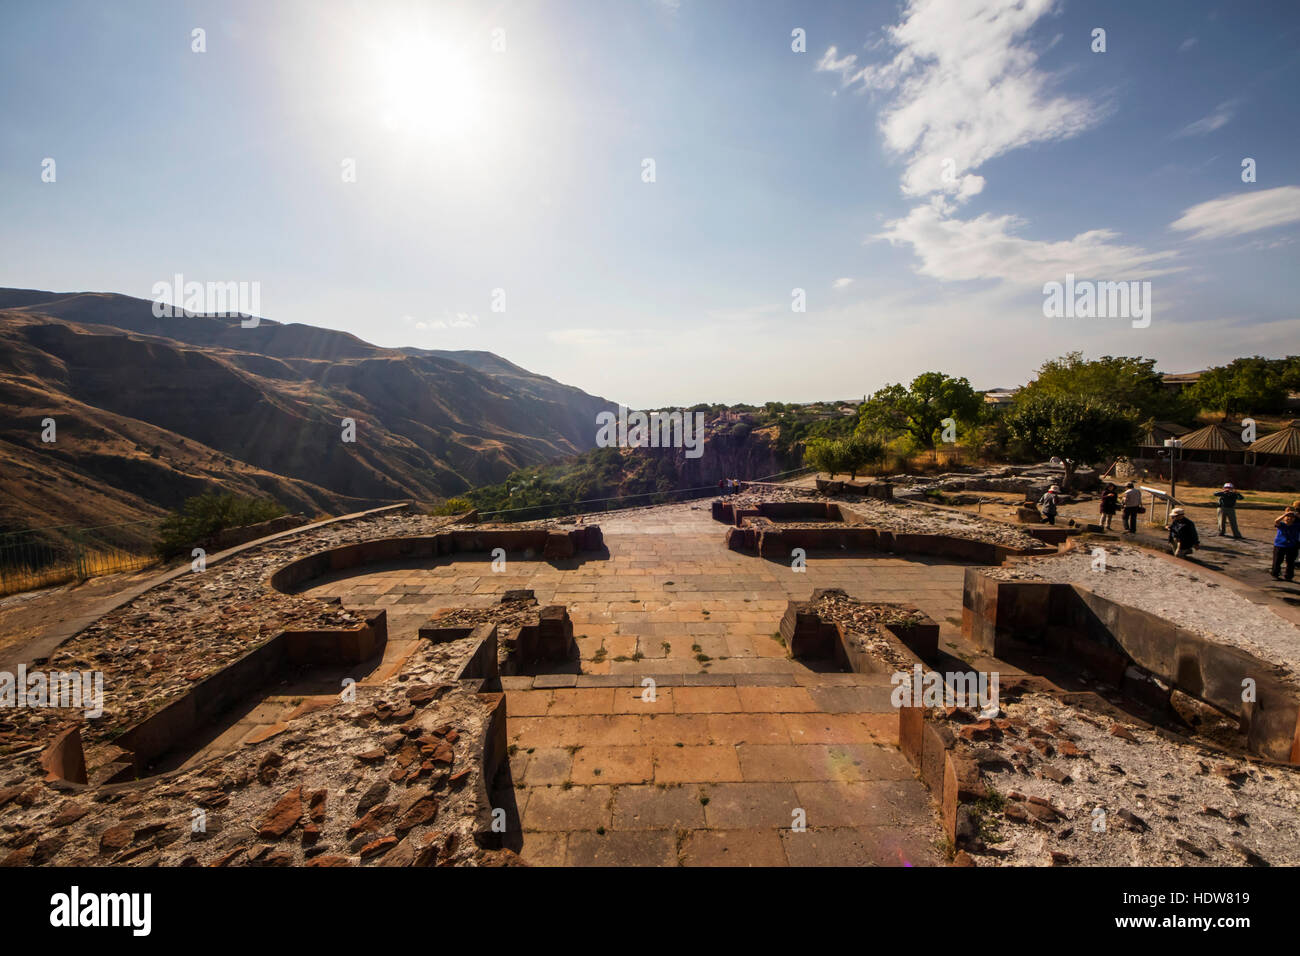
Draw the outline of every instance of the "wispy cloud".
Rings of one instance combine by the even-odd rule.
[[[969,221],[947,217],[935,204],[917,206],[906,217],[887,223],[884,232],[875,237],[911,247],[920,260],[917,273],[946,281],[993,279],[1014,285],[1039,286],[1046,281],[1060,279],[1067,271],[1083,277],[1126,278],[1139,275],[1147,277],[1173,271],[1173,252],[1152,252],[1137,246],[1118,244],[1115,232],[1103,229],[1087,231],[1065,240],[1051,241],[1027,239],[1014,234],[1028,224],[1019,217],[983,215]]]
[[[985,181],[976,171],[986,162],[1018,147],[1071,137],[1101,121],[1108,109],[1087,99],[1053,94],[1054,79],[1036,68],[1038,56],[1028,36],[1033,25],[1056,9],[1055,0],[910,0],[899,24],[884,31],[896,55],[886,63],[860,65],[855,54],[842,55],[832,45],[815,69],[840,75],[842,86],[887,91],[889,98],[879,121],[887,148],[907,159],[901,185],[905,195],[930,199],[889,223],[875,238],[910,247],[921,261],[916,272],[945,281],[990,279],[1013,286],[1036,286],[1067,273],[1115,278],[1171,271],[1173,254],[1118,243],[1116,232],[1098,228],[1058,241],[1028,239],[1016,234],[1029,224],[1015,216],[986,214],[967,221],[954,216],[959,204],[982,191]]]
[[[850,286],[854,280],[849,277],[842,277],[834,280],[831,287],[836,290],[841,290]]]
[[[1239,100],[1230,100],[1218,105],[1212,113],[1184,127],[1175,136],[1180,137],[1206,135],[1218,129],[1231,121],[1239,104]]]
[[[1180,53],[1188,52],[1198,44],[1198,37],[1193,36],[1185,39],[1179,46],[1178,51]]]
[[[1202,240],[1229,237],[1300,222],[1300,186],[1283,186],[1265,190],[1231,194],[1190,207],[1169,227],[1173,230],[1190,233],[1190,238]]]
[[[1051,93],[1053,78],[1036,68],[1038,53],[1026,42],[1026,34],[1039,19],[1056,8],[1055,0],[910,0],[901,22],[884,32],[897,54],[887,63],[859,65],[857,54],[840,55],[836,46],[829,47],[815,67],[818,71],[838,73],[843,87],[888,90],[893,94],[879,120],[886,147],[907,160],[901,188],[909,197],[945,193],[962,200],[981,192],[985,180],[972,172],[988,161],[1016,147],[1073,136],[1095,124],[1105,115],[1105,109],[1086,100]]]

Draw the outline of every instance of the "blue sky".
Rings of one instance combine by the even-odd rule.
[[[809,4],[714,0],[432,4],[376,3],[7,3],[0,15],[0,285],[149,296],[159,280],[259,282],[264,316],[346,330],[381,345],[490,350],[531,369],[632,406],[854,397],[933,368],[965,376],[979,388],[1023,383],[1043,360],[1070,351],[1154,356],[1168,372],[1204,367],[1243,354],[1300,352],[1300,123],[1300,6],[1290,2],[930,0]],[[1121,318],[1045,319],[1043,284],[1070,273],[1100,281],[1150,280],[1154,314],[1146,329]],[[1244,157],[1256,160],[1256,182],[1241,182]],[[793,289],[804,289],[807,311],[792,312]],[[1096,27],[1106,30],[1106,52],[1091,51]],[[43,159],[55,159],[56,181],[42,182]],[[792,51],[792,30],[805,31],[806,52]],[[205,30],[206,52],[192,51],[194,28]],[[355,160],[356,182],[343,182],[343,160]],[[494,289],[505,289],[505,311],[492,311]],[[644,159],[654,159],[654,182],[643,182]]]

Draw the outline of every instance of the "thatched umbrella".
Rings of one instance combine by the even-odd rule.
[[[1151,426],[1144,431],[1140,437],[1139,445],[1143,447],[1163,447],[1166,440],[1180,437],[1188,433],[1190,429],[1184,426],[1171,422],[1153,422]]]
[[[1250,451],[1256,454],[1258,464],[1273,465],[1280,467],[1293,467],[1300,462],[1300,420],[1293,420],[1280,430],[1256,441],[1250,447]],[[1268,461],[1258,462],[1258,455],[1268,456]]]
[[[1241,432],[1240,427],[1223,423],[1209,425],[1181,437],[1181,456],[1185,456],[1188,451],[1195,453],[1192,458],[1206,461],[1226,463],[1240,463],[1244,461],[1244,453],[1248,448],[1240,438]]]

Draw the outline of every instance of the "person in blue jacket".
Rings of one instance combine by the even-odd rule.
[[[1273,553],[1271,575],[1274,579],[1281,579],[1282,566],[1285,562],[1285,581],[1293,581],[1298,550],[1300,552],[1300,518],[1295,511],[1289,509],[1274,522],[1277,531],[1273,545]]]

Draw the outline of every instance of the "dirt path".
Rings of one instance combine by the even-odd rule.
[[[139,584],[160,573],[158,566],[135,571],[99,576],[78,584],[72,584],[11,595],[0,599],[0,656],[14,646],[37,639],[55,626],[88,613],[96,606],[114,595]]]

